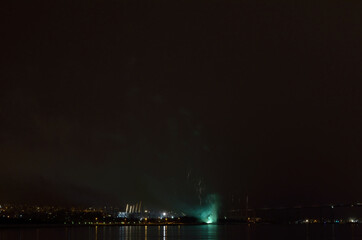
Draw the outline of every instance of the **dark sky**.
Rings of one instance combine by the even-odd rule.
[[[160,1],[116,0],[38,1],[5,2],[0,11],[1,47],[0,86],[0,158],[1,164],[0,201],[81,204],[121,204],[141,200],[147,205],[172,207],[177,202],[198,202],[198,190],[202,189],[202,197],[212,193],[218,193],[226,206],[232,196],[243,199],[248,193],[251,206],[255,207],[362,201],[362,193],[359,186],[362,180],[362,99],[361,88],[362,44],[361,17],[362,5],[359,1],[321,2],[297,1],[216,1]]]

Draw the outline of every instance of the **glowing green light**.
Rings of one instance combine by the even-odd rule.
[[[200,222],[209,224],[216,223],[218,219],[218,212],[220,204],[220,200],[217,194],[211,194],[209,196],[208,194],[204,200],[202,205],[192,207],[186,206],[183,207],[184,211],[188,216],[192,216],[198,218]]]
[[[218,214],[219,200],[217,196],[218,195],[209,195],[206,200],[207,205],[202,208],[200,214],[200,220],[208,224],[215,223],[217,222]]]

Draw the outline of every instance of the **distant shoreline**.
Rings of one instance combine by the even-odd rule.
[[[231,222],[227,223],[215,223],[211,224],[203,223],[170,223],[166,224],[162,223],[138,224],[8,224],[4,224],[0,225],[0,229],[13,228],[53,228],[51,227],[57,228],[66,227],[64,228],[85,227],[106,227],[119,226],[117,227],[126,226],[189,226],[212,225],[251,225],[304,225],[306,224],[286,223],[269,223],[265,222],[259,223],[247,223],[243,222],[239,223]],[[355,225],[359,225],[359,223],[310,223],[307,225],[347,225],[351,224]]]
[[[36,227],[37,228],[58,227],[99,227],[120,226],[180,226],[201,225],[209,225],[209,224],[203,223],[170,223],[166,224],[162,223],[151,223],[149,224],[7,224],[9,225],[5,224],[0,225],[0,229],[9,228],[32,228]],[[210,224],[211,225],[220,225],[218,224]]]

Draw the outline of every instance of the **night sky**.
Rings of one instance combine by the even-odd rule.
[[[218,194],[227,207],[231,198],[244,200],[248,194],[250,207],[288,206],[362,201],[360,186],[362,179],[362,95],[361,91],[362,69],[362,4],[358,1],[323,2],[266,0],[256,1],[220,1],[126,0],[24,1],[2,3],[0,14],[1,45],[0,86],[0,201],[80,205],[120,205],[141,200],[148,206],[174,207],[183,202],[198,204],[200,191],[203,198],[212,193]]]

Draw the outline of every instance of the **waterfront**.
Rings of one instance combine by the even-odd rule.
[[[346,224],[342,225],[326,224],[315,224],[311,225],[307,224],[291,225],[256,224],[248,225],[244,224],[240,225],[198,225],[158,226],[95,226],[73,227],[28,227],[0,228],[0,240],[45,240],[49,239],[56,240],[111,240],[130,239],[134,240],[161,239],[178,240],[195,239],[230,239],[253,240],[281,240],[285,239],[302,240],[353,240],[362,239],[362,226],[355,224]]]

